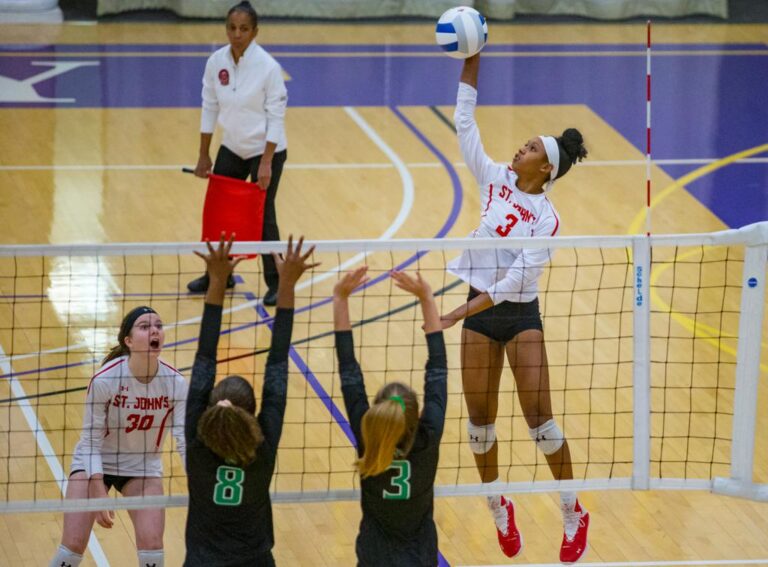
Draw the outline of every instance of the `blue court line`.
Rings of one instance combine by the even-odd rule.
[[[145,298],[149,299],[162,298],[182,298],[180,297],[190,298],[199,297],[201,300],[204,299],[204,294],[179,291],[180,292],[169,292],[165,293],[153,292],[131,293],[121,294],[123,293],[115,293],[107,294],[107,296],[114,299],[125,298]],[[5,300],[13,301],[19,299],[34,299],[38,300],[49,299],[49,294],[0,294],[0,301]],[[246,292],[233,291],[226,294],[234,297],[245,296]],[[68,303],[78,303],[73,301]]]
[[[351,426],[339,408],[333,400],[331,395],[327,393],[314,374],[293,346],[291,345],[289,350],[289,354],[292,360],[313,390],[319,399],[328,410],[336,423],[337,423],[353,446],[357,447],[356,439],[352,431]],[[274,318],[270,316],[262,304],[256,304],[254,307],[259,317],[263,319],[269,319],[267,326],[271,331],[273,328]],[[256,296],[252,294],[249,299],[255,300]]]
[[[91,53],[96,56],[102,53],[186,53],[213,52],[225,44],[222,37],[222,42],[205,44],[64,44],[51,45],[31,44],[0,44],[0,53],[13,53],[21,51],[35,51],[41,54],[48,53]],[[316,44],[292,45],[259,44],[272,54],[355,53],[361,51],[381,53],[406,53],[419,52],[430,53],[443,51],[435,44],[422,44],[401,45],[375,44]],[[491,43],[484,48],[484,52],[491,53],[583,52],[645,52],[646,48],[645,44],[602,44],[565,44],[561,43],[541,44],[505,44]],[[653,45],[654,52],[716,50],[725,51],[750,50],[768,50],[766,43],[706,43],[662,44]]]

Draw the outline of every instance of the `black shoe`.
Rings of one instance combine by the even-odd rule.
[[[202,276],[188,283],[187,287],[189,291],[194,293],[198,293],[207,292],[209,285],[209,277],[207,273]],[[230,289],[235,287],[236,283],[232,275],[229,275],[227,281],[226,288]]]
[[[277,290],[268,290],[263,299],[263,305],[268,306],[275,306],[277,302]]]
[[[187,284],[188,291],[195,293],[199,293],[206,292],[209,286],[209,277],[207,273],[198,278],[191,281]]]

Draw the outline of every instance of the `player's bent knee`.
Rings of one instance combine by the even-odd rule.
[[[468,421],[467,428],[469,436],[469,442],[472,452],[476,454],[484,454],[489,452],[496,441],[495,424],[481,425],[475,425],[470,421]]]
[[[553,418],[538,427],[529,430],[530,435],[544,455],[551,455],[557,452],[561,448],[565,441],[564,435]]]

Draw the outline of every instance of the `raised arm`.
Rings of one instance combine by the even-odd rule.
[[[348,298],[354,289],[367,282],[367,266],[363,266],[344,275],[334,287],[333,305],[334,317],[335,343],[344,400],[348,418],[353,432],[358,443],[357,449],[360,456],[363,452],[361,429],[362,417],[369,408],[362,372],[354,354],[354,346],[349,313]]]
[[[475,111],[477,103],[477,80],[479,67],[480,55],[478,54],[465,60],[458,89],[454,120],[461,152],[464,160],[468,167],[475,177],[481,190],[484,191],[487,185],[493,182],[503,174],[506,166],[494,162],[485,152],[477,123],[475,119]]]
[[[208,254],[195,253],[205,261],[210,280],[205,299],[204,309],[199,334],[198,349],[196,354],[186,403],[185,422],[185,435],[187,444],[196,438],[198,420],[208,405],[210,393],[214,386],[216,371],[216,357],[221,325],[222,309],[227,279],[242,258],[230,259],[229,254],[234,238],[234,234],[226,241],[223,233],[216,249],[207,241]]]
[[[428,350],[428,357],[425,374],[425,392],[424,407],[420,421],[432,430],[437,440],[441,438],[444,425],[447,402],[447,360],[441,320],[431,288],[418,272],[414,278],[403,272],[393,272],[392,277],[398,287],[416,296],[420,301],[424,322],[424,327]]]
[[[279,277],[277,308],[272,333],[272,340],[266,365],[262,393],[262,404],[258,419],[265,438],[273,449],[277,449],[282,430],[287,394],[288,359],[292,334],[295,297],[295,286],[303,272],[320,264],[307,262],[315,250],[313,245],[306,252],[302,252],[303,238],[302,236],[294,249],[293,239],[290,235],[285,255],[274,255]]]

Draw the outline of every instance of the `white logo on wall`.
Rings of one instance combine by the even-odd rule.
[[[33,86],[39,83],[77,68],[89,66],[98,66],[100,62],[94,61],[72,62],[52,62],[32,61],[30,65],[50,68],[38,74],[23,80],[17,80],[0,74],[0,103],[37,103],[41,102],[74,103],[75,98],[50,98],[39,95]]]

